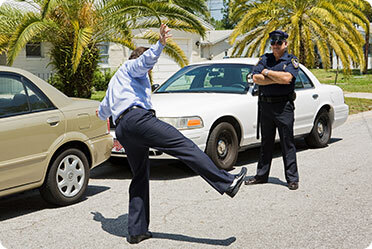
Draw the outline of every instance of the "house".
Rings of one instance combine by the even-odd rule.
[[[221,59],[230,55],[232,46],[228,42],[232,30],[215,30],[212,25],[200,19],[200,21],[206,29],[206,35],[203,39],[200,35],[188,33],[176,30],[172,30],[173,40],[181,47],[189,61],[191,63],[207,60]],[[12,66],[21,68],[31,72],[43,79],[48,79],[54,72],[53,66],[49,62],[49,53],[51,49],[51,45],[47,43],[34,44],[30,43],[19,53]],[[100,45],[102,59],[99,65],[102,70],[116,70],[129,56],[131,51],[127,48],[117,44],[111,43],[105,43]],[[159,61],[152,70],[154,83],[161,83],[181,68],[171,59],[165,53],[160,57]],[[17,2],[13,0],[6,0],[4,4],[12,4],[18,8],[30,10],[31,7],[23,2]],[[368,69],[372,67],[372,34],[370,40]],[[136,46],[150,46],[145,40],[135,40]],[[6,65],[6,54],[0,55],[0,65]],[[335,54],[332,59],[332,68],[337,68],[337,60]],[[137,30],[133,33],[145,32],[145,30]],[[364,35],[364,31],[360,28],[360,32]],[[342,68],[341,62],[338,67]]]
[[[213,59],[222,58],[227,55],[229,48],[231,48],[227,40],[232,30],[215,30],[212,25],[200,19],[200,21],[206,29],[206,37],[203,39],[200,35],[188,33],[176,30],[171,31],[173,40],[177,43],[184,52],[190,63]],[[24,69],[31,72],[41,78],[47,80],[54,72],[54,68],[50,64],[49,53],[51,49],[51,44],[45,43],[29,43],[19,54],[12,66]],[[103,70],[116,70],[129,56],[131,52],[128,48],[122,46],[114,43],[104,43],[100,45],[102,59],[99,65]],[[161,83],[181,68],[170,58],[163,53],[158,62],[152,70],[154,83]],[[7,0],[4,4],[10,4],[17,7],[17,8],[31,10],[32,7],[24,3],[11,0]],[[136,46],[150,46],[145,40],[134,40]],[[0,55],[0,65],[6,65],[6,54]],[[133,34],[138,34],[146,30],[136,30]]]

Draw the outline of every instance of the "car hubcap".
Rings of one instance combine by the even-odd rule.
[[[227,149],[226,142],[223,140],[219,140],[218,143],[217,147],[217,151],[219,156],[222,157],[226,156],[228,150]]]
[[[58,188],[61,193],[66,197],[72,197],[76,195],[80,191],[84,184],[85,176],[84,166],[80,158],[74,155],[68,155],[61,161],[57,169],[56,179]]]
[[[324,133],[324,126],[322,122],[318,122],[317,129],[319,136],[322,137]]]

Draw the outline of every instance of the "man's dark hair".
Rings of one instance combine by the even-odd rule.
[[[138,47],[134,50],[132,52],[129,58],[129,60],[138,58],[139,57],[147,50],[149,49],[148,47],[144,47],[140,46],[142,47]]]

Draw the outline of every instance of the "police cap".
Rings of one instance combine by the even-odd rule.
[[[279,40],[286,40],[288,38],[288,34],[285,32],[280,30],[276,30],[269,33],[270,40],[276,41]]]

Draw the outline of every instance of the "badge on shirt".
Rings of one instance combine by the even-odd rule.
[[[284,72],[287,66],[285,63],[283,66],[283,70]]]
[[[292,60],[291,60],[294,67],[295,68],[297,69],[299,67],[299,63],[297,59],[296,58],[292,58]]]

